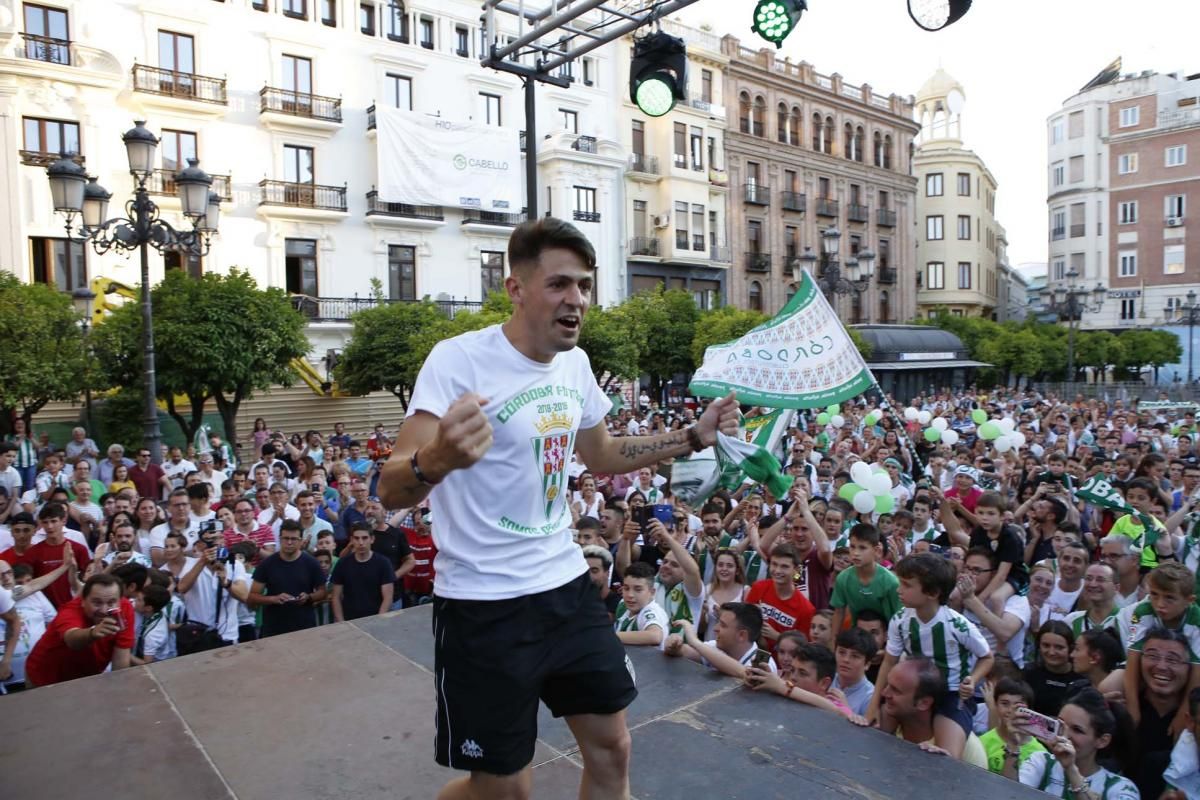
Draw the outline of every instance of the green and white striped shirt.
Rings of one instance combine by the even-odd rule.
[[[1128,636],[1126,648],[1140,653],[1143,649],[1145,638],[1152,629],[1160,627],[1168,627],[1157,616],[1150,602],[1146,600],[1121,610],[1119,621],[1125,623]],[[1173,629],[1183,634],[1187,641],[1188,657],[1191,664],[1200,664],[1200,608],[1194,603],[1188,607],[1179,623]]]
[[[1115,606],[1113,611],[1099,624],[1092,622],[1086,610],[1073,612],[1067,615],[1063,621],[1070,626],[1076,639],[1085,632],[1095,628],[1112,630],[1120,635],[1120,627],[1118,623],[1118,616],[1121,609]]]
[[[976,626],[960,613],[942,605],[929,622],[922,622],[913,608],[905,608],[892,618],[888,626],[887,653],[897,658],[912,658],[923,657],[932,659],[947,678],[949,691],[956,691],[963,680],[969,676],[977,660],[991,654],[989,645]]]
[[[654,602],[649,603],[641,609],[636,614],[632,614],[621,601],[617,610],[617,618],[614,624],[614,632],[628,632],[645,631],[652,627],[658,627],[663,630],[667,623],[667,615],[661,606]]]
[[[664,610],[670,623],[670,633],[679,633],[681,629],[677,623],[683,619],[698,625],[702,615],[703,603],[706,590],[702,583],[700,593],[696,598],[688,595],[682,581],[669,589],[656,577],[654,582],[655,596],[654,602]]]

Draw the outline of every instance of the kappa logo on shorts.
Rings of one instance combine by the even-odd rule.
[[[473,739],[466,739],[461,746],[461,752],[465,757],[478,759],[483,757],[484,753],[483,749]]]

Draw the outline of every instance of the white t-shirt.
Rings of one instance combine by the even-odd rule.
[[[167,609],[164,608],[163,612],[146,620],[143,624],[150,625],[139,634],[142,638],[143,648],[142,657],[153,657],[155,661],[165,660],[177,656],[175,635],[169,628],[170,621],[167,615]]]
[[[21,627],[18,633],[11,666],[13,675],[9,683],[17,683],[25,681],[25,664],[29,654],[57,614],[56,609],[40,591],[22,597],[15,601],[15,607],[21,622]],[[0,655],[3,654],[6,623],[0,619]],[[0,610],[4,607],[0,599]],[[0,592],[8,591],[0,588]]]
[[[618,632],[631,631],[645,631],[652,627],[659,627],[663,632],[664,641],[667,630],[667,615],[664,609],[655,602],[651,602],[643,607],[636,615],[627,610],[614,622],[614,631]]]
[[[474,392],[489,400],[483,409],[493,429],[493,445],[472,468],[452,472],[430,493],[431,505],[437,524],[433,534],[437,546],[435,590],[440,597],[491,601],[555,589],[587,571],[587,565],[571,535],[566,474],[579,430],[602,424],[612,404],[597,385],[587,355],[579,347],[557,355],[549,364],[533,361],[516,350],[498,325],[440,342],[433,348],[417,379],[408,410],[410,416],[422,410],[440,418],[463,393]]]
[[[170,523],[163,523],[151,529],[149,540],[149,548],[160,548],[164,547],[166,536],[171,530]],[[186,537],[187,543],[185,550],[191,551],[194,544],[197,540],[199,535],[197,526],[189,522],[188,526],[185,530],[181,531]]]
[[[1053,590],[1043,606],[1041,623],[1052,620],[1064,620],[1072,612],[1074,605],[1082,591],[1083,585],[1081,581],[1079,589],[1072,592],[1063,591],[1060,587],[1060,582],[1056,581]]]
[[[1061,764],[1047,751],[1032,753],[1021,765],[1019,771],[1019,779],[1022,784],[1036,788],[1052,797],[1065,797],[1067,793],[1067,780]],[[1129,779],[1100,768],[1085,780],[1093,794],[1103,800],[1139,800],[1140,796],[1138,789]]]
[[[172,489],[182,488],[185,476],[190,472],[198,470],[192,462],[182,458],[178,464],[174,463],[169,460],[161,464],[161,468],[164,474],[171,482]]]
[[[1025,667],[1024,652],[1025,635],[1030,622],[1031,612],[1027,597],[1015,595],[1006,600],[1002,616],[1006,614],[1012,614],[1022,621],[1022,626],[1008,641],[1005,648],[1009,656],[1017,667]],[[974,623],[987,642],[994,655],[999,652],[996,635],[981,622],[970,610],[966,609],[963,614],[967,619]]]
[[[206,567],[199,575],[189,591],[183,595],[189,621],[199,622],[212,628],[217,617],[216,607],[217,577]],[[239,622],[238,601],[231,591],[221,590],[222,606],[219,618],[219,630],[221,638],[226,641],[237,642]],[[234,582],[242,581],[249,584],[245,569],[239,561],[227,567],[226,576]],[[188,559],[180,574],[185,576],[194,564],[195,559]]]
[[[748,648],[738,659],[740,664],[744,667],[751,667],[758,648],[757,643],[752,642],[748,644]],[[766,661],[767,669],[773,674],[778,674],[778,669],[772,657]],[[716,639],[704,641],[705,645],[719,650]],[[701,656],[701,663],[711,669],[716,669],[708,660]]]
[[[10,527],[6,524],[0,524],[0,552],[2,552],[15,546],[15,542],[12,536]]]
[[[257,521],[259,526],[270,525],[275,533],[276,539],[278,539],[279,529],[282,520],[275,520],[272,524],[271,520],[275,517],[275,512],[273,507],[269,507],[257,514]],[[300,516],[300,512],[295,506],[288,504],[284,510],[284,518],[291,520],[298,520]]]

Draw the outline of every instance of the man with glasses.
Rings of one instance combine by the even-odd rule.
[[[1117,576],[1118,586],[1114,600],[1119,609],[1138,603],[1142,595],[1140,566],[1141,556],[1140,550],[1129,537],[1118,534],[1111,534],[1100,540],[1101,561],[1114,569]]]
[[[286,486],[279,481],[271,484],[268,494],[269,498],[269,506],[259,514],[257,520],[259,524],[269,526],[278,538],[281,522],[288,520],[299,520],[300,516],[299,510],[289,502],[289,493]]]
[[[250,561],[250,566],[257,566],[262,560],[274,553],[277,549],[275,534],[269,526],[257,524],[255,503],[247,498],[240,498],[233,506],[235,521],[234,527],[224,531],[225,545],[228,549],[240,542],[247,541],[252,542],[258,549],[257,555]]]
[[[1111,564],[1101,562],[1091,564],[1087,567],[1083,581],[1083,599],[1087,610],[1074,611],[1063,620],[1071,627],[1077,641],[1084,632],[1096,628],[1108,628],[1118,632],[1122,642],[1126,642],[1129,631],[1121,631],[1118,622],[1118,614],[1120,607],[1114,602],[1118,585],[1116,572]]]
[[[1025,663],[1024,655],[1025,633],[1031,620],[1031,611],[1027,596],[1013,595],[1006,599],[1002,613],[997,615],[978,596],[990,583],[999,563],[998,556],[987,548],[972,548],[966,555],[958,580],[956,592],[951,599],[951,606],[961,606],[962,614],[977,627],[987,641],[993,653],[1006,653],[1018,668],[1023,668]]]
[[[193,524],[190,513],[190,505],[187,490],[177,489],[170,493],[167,505],[167,522],[154,527],[150,532],[150,553],[152,562],[159,568],[165,561],[164,547],[167,535],[173,532],[182,535],[188,544],[184,551],[191,551],[198,538],[198,528]]]
[[[146,448],[139,448],[137,452],[137,461],[128,470],[129,478],[134,484],[138,492],[139,497],[151,498],[157,501],[162,497],[161,487],[165,474],[159,465],[152,463],[150,450]]]
[[[279,524],[279,551],[262,560],[254,572],[248,605],[263,607],[262,638],[317,626],[314,605],[326,600],[325,576],[316,558],[302,550],[303,530],[298,520],[286,519]]]
[[[1151,631],[1143,641],[1140,661],[1141,689],[1139,699],[1140,717],[1137,724],[1136,739],[1139,751],[1138,768],[1129,775],[1144,798],[1159,798],[1165,789],[1163,775],[1169,763],[1174,741],[1170,728],[1185,701],[1188,685],[1190,650],[1187,637],[1180,631],[1158,628]]]

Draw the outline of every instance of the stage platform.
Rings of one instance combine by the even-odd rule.
[[[4,797],[35,800],[112,794],[168,800],[326,800],[330,798],[431,800],[452,773],[432,761],[434,702],[429,608],[424,607],[131,669],[0,698],[0,781]],[[1046,795],[943,757],[928,755],[878,731],[859,729],[828,714],[749,691],[694,664],[664,657],[654,649],[630,648],[641,695],[628,712],[633,741],[631,793],[640,800],[714,800],[786,798],[921,799],[956,797],[968,790],[974,800],[1035,799]],[[542,708],[533,797],[576,798],[581,764],[568,728]]]

